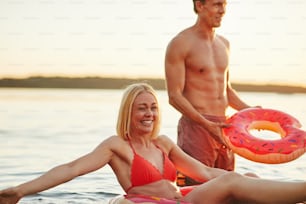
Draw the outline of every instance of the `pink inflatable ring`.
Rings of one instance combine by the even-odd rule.
[[[300,129],[301,125],[297,119],[286,113],[277,110],[257,108],[248,108],[250,109],[245,109],[236,113],[227,120],[227,123],[232,126],[223,129],[225,139],[230,148],[239,155],[247,159],[257,162],[275,164],[288,162],[293,160],[304,154],[306,150],[306,132]],[[249,131],[254,129],[261,130],[269,130],[277,133],[282,137],[277,140],[271,140],[261,139],[252,135]]]
[[[132,196],[126,195],[120,195],[111,199],[108,203],[109,204],[115,204],[126,203],[128,199],[131,202],[135,203],[139,203],[158,204],[176,204],[178,203],[183,204],[192,204],[190,203],[185,201],[169,200],[171,199],[162,198],[154,196],[142,195],[130,195]],[[193,190],[196,186],[183,186],[185,187],[180,187],[180,191],[184,197],[186,195]]]

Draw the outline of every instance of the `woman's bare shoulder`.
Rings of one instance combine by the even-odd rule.
[[[120,157],[123,155],[128,154],[126,153],[130,151],[130,148],[127,142],[127,141],[122,138],[118,136],[114,135],[109,137],[102,142],[101,143],[98,148],[99,149],[102,151],[107,151],[114,156],[116,155]]]
[[[157,144],[164,149],[165,152],[170,152],[171,150],[175,145],[175,144],[168,136],[164,135],[161,135],[159,136],[155,139],[156,143]]]
[[[114,135],[112,136],[111,136],[102,141],[99,146],[104,147],[102,146],[106,146],[111,149],[116,149],[120,148],[127,143],[126,142],[126,141],[120,137],[115,135]]]

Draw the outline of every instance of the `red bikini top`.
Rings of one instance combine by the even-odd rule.
[[[176,169],[174,165],[170,160],[166,154],[157,146],[156,147],[162,151],[164,163],[163,164],[163,173],[160,172],[154,165],[144,158],[136,153],[130,141],[129,142],[134,154],[133,162],[132,160],[131,175],[131,183],[132,185],[125,191],[127,192],[132,188],[136,186],[140,186],[164,179],[165,179],[169,180],[173,182],[176,180]]]

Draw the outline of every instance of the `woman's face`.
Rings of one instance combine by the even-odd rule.
[[[131,120],[131,131],[132,137],[136,135],[141,135],[139,136],[147,135],[151,135],[152,132],[154,127],[154,123],[156,119],[158,116],[158,107],[157,102],[152,94],[151,94],[147,92],[143,92],[136,97],[132,107]]]

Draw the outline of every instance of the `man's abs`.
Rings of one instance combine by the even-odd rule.
[[[221,95],[221,96],[216,95],[215,93],[211,93],[211,91],[202,91],[192,90],[188,92],[183,93],[186,98],[192,105],[196,110],[202,114],[214,115],[219,116],[224,116],[227,108],[228,106],[228,102],[226,96]]]

